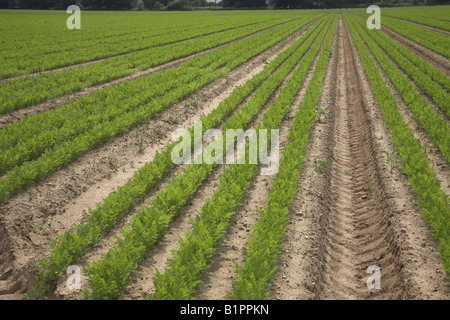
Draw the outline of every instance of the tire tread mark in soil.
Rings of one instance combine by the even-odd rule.
[[[374,151],[370,126],[364,107],[354,62],[354,54],[349,43],[350,39],[346,28],[342,28],[343,32],[340,41],[338,71],[338,92],[332,136],[334,136],[335,146],[328,173],[331,179],[326,195],[329,206],[320,218],[319,222],[321,226],[319,257],[320,262],[316,298],[323,299],[400,299],[403,295],[405,285],[400,272],[402,267],[398,258],[398,250],[389,218],[391,211],[387,204],[379,174]],[[381,289],[369,290],[365,281],[369,276],[366,271],[370,265],[377,265],[381,270]]]

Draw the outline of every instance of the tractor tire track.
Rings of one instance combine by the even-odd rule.
[[[405,286],[401,271],[402,267],[391,221],[392,210],[386,200],[373,145],[373,137],[369,121],[363,106],[362,92],[360,88],[354,63],[354,52],[351,47],[348,29],[342,28],[339,45],[337,74],[338,78],[337,87],[338,92],[331,136],[335,143],[333,156],[328,171],[331,181],[326,187],[325,195],[328,206],[319,219],[320,230],[318,238],[319,269],[315,289],[315,299],[399,299],[403,297]],[[374,265],[381,269],[382,285],[380,290],[369,290],[366,284],[368,267]]]
[[[270,300],[309,300],[314,298],[314,279],[317,268],[317,247],[315,243],[315,235],[317,235],[317,217],[324,209],[323,192],[328,181],[324,174],[318,174],[315,169],[315,165],[322,159],[327,159],[330,137],[330,117],[336,96],[337,49],[341,26],[341,18],[339,18],[336,27],[330,59],[324,78],[321,97],[318,105],[326,109],[331,113],[321,117],[314,125],[306,154],[304,166],[300,173],[299,182],[299,191],[294,199],[290,214],[289,227],[286,231],[285,244],[279,258],[279,266],[270,289]]]

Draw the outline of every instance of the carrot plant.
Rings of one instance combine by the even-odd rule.
[[[116,193],[112,193],[100,204],[86,215],[87,222],[73,228],[60,235],[51,243],[52,251],[48,260],[41,260],[38,270],[39,285],[36,289],[34,295],[41,296],[46,292],[48,284],[61,276],[67,267],[81,257],[84,253],[90,247],[122,217],[134,207],[137,202],[142,201],[147,193],[170,172],[174,165],[171,159],[171,152],[175,143],[168,145],[160,152],[155,155],[154,160],[146,164],[134,174],[133,178],[124,187],[118,187]],[[250,79],[243,85],[236,88],[231,95],[221,102],[218,107],[209,114],[201,118],[204,130],[219,126],[237,107],[240,103],[263,83],[284,61],[290,57],[297,48],[303,44],[317,27],[309,30],[296,42],[281,53],[258,74]]]
[[[129,54],[102,61],[94,64],[33,76],[18,78],[0,84],[0,114],[5,113],[42,102],[52,98],[63,96],[80,90],[107,82],[178,59],[219,46],[280,24],[281,27],[286,27],[278,20],[248,25],[237,28],[230,28],[231,30],[216,32],[206,36],[195,38],[189,41],[179,42],[137,51]],[[293,22],[289,22],[288,26],[294,26]],[[305,19],[305,23],[309,21]]]
[[[381,49],[369,35],[365,27],[359,24],[358,31],[373,54],[383,70],[387,75],[401,95],[403,99],[420,125],[425,130],[436,145],[445,160],[450,164],[450,129],[445,120],[436,113],[431,106],[428,105],[423,97],[419,94],[417,90],[405,75],[399,70],[395,66]],[[351,17],[351,22],[355,21],[356,17]]]
[[[358,25],[354,25],[350,16],[346,14],[345,17],[348,22],[348,26],[369,80],[385,121],[391,133],[393,142],[398,153],[398,160],[402,164],[401,169],[406,175],[413,191],[416,195],[422,210],[423,215],[429,225],[432,232],[437,240],[441,257],[443,267],[447,273],[447,277],[450,278],[450,203],[449,198],[444,191],[440,189],[440,182],[436,177],[435,173],[428,160],[426,152],[418,139],[415,138],[411,129],[403,118],[394,96],[384,81],[378,69],[369,54],[360,35],[362,31],[357,32]]]
[[[207,61],[212,61],[213,66],[203,71],[198,79],[169,92],[158,99],[153,99],[117,117],[112,120],[95,124],[84,133],[46,150],[38,159],[18,165],[8,173],[6,179],[0,180],[0,203],[20,191],[41,180],[48,175],[96,147],[110,140],[114,137],[154,117],[157,113],[216,79],[234,69],[262,51],[266,50],[293,33],[297,29],[285,28],[271,30],[227,47],[194,60],[185,62],[188,67],[202,66]],[[31,133],[21,129],[22,124],[37,119],[52,123],[52,112],[47,112],[43,114],[30,117],[31,120],[25,119],[21,122],[11,124],[9,128],[0,131],[0,137],[4,133],[10,133],[15,130],[22,131],[24,136],[13,134],[6,136],[6,140],[24,138]],[[121,104],[115,107],[112,103],[117,92],[112,88],[109,108],[122,108]],[[133,82],[122,86],[121,94],[129,95],[125,89],[133,86]],[[80,102],[76,105],[82,110],[89,107]],[[71,108],[59,111],[63,119],[66,111]],[[38,127],[32,126],[31,130],[42,130],[43,126]],[[102,109],[95,109],[101,112],[106,111]],[[194,72],[192,69],[188,68],[188,72]],[[75,116],[71,121],[77,121]]]
[[[242,198],[258,169],[258,164],[248,164],[249,145],[247,149],[245,153],[247,160],[245,165],[232,165],[222,176],[218,188],[200,210],[194,221],[191,229],[179,243],[179,247],[174,253],[174,257],[168,261],[168,269],[163,273],[158,272],[154,279],[155,287],[155,294],[148,296],[149,299],[194,299],[195,288],[202,284],[200,280],[216,250],[218,244],[222,240],[231,218],[241,204]],[[300,88],[306,75],[319,51],[327,32],[326,27],[301,61],[300,67],[296,69],[273,104],[272,103],[263,118],[262,124],[256,129],[256,133],[265,130],[269,133],[273,129],[277,129],[288,112],[297,92]],[[267,148],[272,137],[268,134],[268,141],[266,146],[259,147]]]
[[[330,32],[316,66],[313,76],[293,122],[293,126],[288,135],[288,142],[283,150],[278,171],[272,183],[269,193],[266,206],[259,213],[259,218],[248,241],[248,245],[244,252],[244,261],[241,266],[237,265],[236,279],[233,283],[233,291],[228,293],[228,297],[232,299],[267,299],[269,294],[268,289],[277,269],[278,256],[282,249],[284,236],[289,218],[289,210],[293,200],[298,191],[298,178],[303,165],[310,132],[316,120],[315,111],[320,98],[322,83],[328,63],[336,25],[334,17]]]
[[[154,245],[173,219],[177,216],[199,187],[202,181],[210,175],[212,170],[217,164],[208,164],[204,162],[202,165],[192,163],[185,172],[173,179],[165,189],[161,191],[151,203],[149,207],[143,207],[134,215],[130,226],[125,228],[121,236],[117,238],[113,248],[100,259],[95,261],[87,266],[87,270],[91,292],[85,291],[87,298],[98,299],[113,299],[118,297],[120,293],[127,285],[129,277],[143,259],[147,256],[149,248]],[[291,70],[296,66],[298,60],[316,37],[310,37],[303,46],[296,50],[280,69],[270,76],[255,93],[240,112],[236,114],[225,123],[222,130],[248,127]],[[285,98],[281,106],[287,107]],[[310,57],[314,58],[315,52],[311,51]],[[169,208],[166,199],[170,199]],[[279,117],[278,113],[272,117]],[[192,180],[192,184],[187,183]]]

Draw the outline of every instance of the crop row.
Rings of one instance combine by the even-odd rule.
[[[208,57],[195,59],[179,68],[166,70],[132,82],[96,92],[90,96],[82,98],[57,110],[51,111],[28,118],[4,127],[0,134],[1,147],[0,164],[0,175],[28,161],[35,160],[48,150],[57,146],[84,133],[97,124],[112,121],[116,118],[144,104],[151,102],[155,105],[161,101],[152,101],[152,99],[172,94],[184,86],[188,86],[202,75],[202,71],[207,68],[220,72],[223,61],[239,57],[239,52],[234,51],[232,56],[217,58],[220,53],[212,54]],[[70,122],[66,119],[75,119]],[[240,50],[245,50],[242,46]]]
[[[117,298],[121,291],[128,283],[129,277],[142,260],[147,256],[149,248],[154,245],[168,226],[169,222],[177,216],[195,193],[198,188],[211,173],[217,163],[207,164],[211,162],[204,160],[201,165],[193,163],[183,173],[174,178],[164,190],[157,194],[156,198],[149,203],[149,207],[143,206],[133,217],[130,226],[125,228],[122,234],[109,252],[100,259],[87,266],[87,273],[89,277],[89,283],[92,290],[90,297],[97,299],[108,299]],[[310,37],[283,65],[280,69],[267,79],[251,98],[241,111],[235,115],[222,126],[223,133],[228,129],[244,129],[248,127],[289,73],[296,65],[315,37]],[[310,50],[307,55],[314,57],[316,51]],[[225,142],[223,150],[227,150],[227,139],[223,138]],[[190,182],[199,181],[198,185]]]
[[[385,53],[391,57],[408,76],[428,95],[447,116],[450,116],[450,100],[448,97],[450,90],[450,79],[444,74],[430,65],[425,61],[419,58],[402,46],[385,35],[384,33],[379,30],[371,30],[369,34],[378,45],[383,49]],[[437,81],[434,80],[433,76],[437,77]],[[363,23],[361,19],[360,24]]]
[[[419,57],[403,46],[389,37],[383,37],[383,34],[380,32],[375,32],[371,34],[384,39],[389,45],[393,47],[404,56],[413,64],[423,72],[427,74],[432,78],[434,82],[436,82],[449,92],[450,92],[450,80],[448,76],[439,70],[433,67],[425,60]]]
[[[169,144],[162,152],[155,155],[154,160],[143,166],[125,186],[117,188],[117,192],[111,194],[94,210],[90,210],[86,224],[80,225],[60,236],[58,243],[53,245],[49,261],[42,261],[42,267],[40,273],[41,282],[46,283],[59,277],[70,262],[75,261],[82,256],[87,248],[93,245],[100,236],[109,229],[138,202],[164,177],[170,172],[174,165],[171,159],[171,154],[174,144]],[[281,53],[278,57],[268,64],[263,71],[238,88],[214,110],[208,115],[202,118],[203,130],[216,127],[253,91],[292,54],[293,50],[300,45],[308,38],[314,28],[311,28],[292,46]]]
[[[448,35],[442,34],[438,32],[400,20],[389,17],[384,17],[383,15],[382,25],[411,40],[419,44],[428,48],[433,51],[438,53],[450,59],[450,50],[448,38]]]
[[[168,261],[168,267],[162,275],[159,271],[154,279],[155,287],[155,293],[147,298],[154,299],[192,299],[195,294],[195,288],[201,284],[200,280],[225,232],[231,219],[241,204],[242,198],[258,168],[258,164],[249,164],[248,159],[245,164],[235,165],[226,170],[220,181],[218,188],[200,210],[191,229],[179,243],[179,247],[174,253],[174,257]],[[286,114],[291,110],[292,103],[305,78],[308,71],[319,52],[328,30],[331,21],[329,21],[316,41],[302,60],[300,66],[292,75],[274,102],[264,115],[262,123],[256,130],[257,136],[262,130],[266,130],[268,139],[267,145],[270,145],[271,138],[270,131],[279,127]],[[259,154],[267,152],[267,150],[259,150]],[[260,148],[268,147],[260,144]],[[246,155],[248,157],[248,144]]]
[[[27,43],[33,46],[30,49],[45,47],[53,44],[58,47],[64,48],[72,46],[71,49],[79,46],[72,41],[81,41],[85,40],[89,43],[95,39],[104,40],[102,39],[116,38],[125,40],[134,34],[134,38],[142,38],[150,35],[163,33],[165,31],[170,32],[179,28],[184,25],[188,28],[192,28],[196,25],[211,25],[210,19],[198,19],[197,23],[192,23],[192,19],[187,16],[179,16],[174,19],[170,19],[166,16],[136,15],[132,15],[133,21],[127,20],[130,16],[124,13],[108,14],[85,12],[83,27],[83,32],[69,31],[65,28],[55,28],[55,24],[61,22],[61,12],[41,12],[42,16],[35,15],[36,13],[23,11],[19,12],[9,11],[2,11],[2,19],[8,20],[9,23],[2,26],[2,31],[5,31],[5,35],[0,39],[0,44],[3,45],[0,51],[13,51],[16,49],[26,49]],[[216,19],[217,25],[224,24],[225,21],[221,19]],[[39,23],[44,16],[47,20],[48,24],[43,24]],[[148,17],[151,17],[153,21],[149,24]],[[53,42],[49,42],[50,32]]]
[[[369,35],[367,28],[362,28],[362,24],[359,25],[360,34],[365,41],[383,70],[392,82],[401,95],[419,124],[428,134],[437,146],[445,160],[450,164],[450,129],[445,120],[436,113],[431,106],[427,105],[426,101],[418,92],[414,86],[404,74],[393,64],[382,50]],[[351,17],[351,21],[360,22],[353,20],[357,17]]]
[[[105,89],[94,95],[80,99],[57,110],[51,111],[24,119],[3,128],[0,133],[6,141],[25,139],[31,134],[39,135],[39,131],[43,127],[40,123],[54,124],[55,115],[58,115],[59,121],[67,125],[75,121],[81,126],[84,121],[89,121],[92,112],[97,113],[108,113],[108,110],[121,109],[126,109],[129,104],[135,106],[128,111],[100,123],[94,123],[83,132],[54,146],[45,150],[39,158],[33,161],[26,162],[10,171],[5,178],[0,180],[0,202],[21,190],[38,181],[97,146],[102,144],[111,139],[115,136],[132,128],[155,115],[164,109],[245,62],[252,57],[269,48],[299,29],[290,27],[271,30],[254,37],[184,63],[176,71],[191,73],[197,73],[198,78],[152,99],[139,101],[139,95],[130,97],[130,92],[135,85],[147,88],[154,85],[152,75],[112,88]],[[174,70],[162,71],[167,76],[162,83],[176,82],[176,78],[172,77]],[[79,113],[88,115],[84,119],[77,116]],[[31,124],[25,131],[24,124]]]
[[[72,61],[74,54],[83,55],[92,55],[89,48],[96,44],[94,39],[77,39],[80,40],[75,49],[73,41],[77,41],[73,38],[72,41],[50,45],[41,42],[29,47],[24,44],[10,44],[10,48],[0,52],[0,57],[12,65],[8,67],[13,68],[21,65],[25,65],[33,71],[41,71],[51,69],[47,66],[53,66],[55,62],[51,63],[54,59],[58,59],[60,54],[69,56],[61,62],[56,67],[66,66],[66,61]],[[168,44],[179,41],[186,40],[198,36],[206,35],[211,33],[223,31],[250,24],[251,23],[242,23],[235,24],[232,22],[228,25],[210,23],[199,26],[204,29],[202,30],[196,26],[186,28],[177,32],[173,30],[153,30],[142,33],[130,33],[125,37],[114,37],[104,38],[105,41],[100,42],[100,47],[113,56],[118,52],[123,54],[128,53],[122,51],[125,47],[131,52],[137,50]],[[36,55],[43,56],[40,60],[36,59]],[[85,60],[85,56],[80,58]],[[37,67],[40,69],[33,70]],[[102,41],[101,37],[98,41]]]
[[[266,23],[272,20],[274,24],[293,20],[290,16],[271,18],[266,16],[262,19],[251,15],[248,20],[243,20],[236,17],[230,17],[226,23],[218,23],[212,19],[206,19],[191,27],[186,27],[177,23],[177,28],[171,28],[162,23],[158,28],[144,28],[136,30],[123,36],[104,38],[102,33],[95,37],[89,38],[90,32],[83,31],[82,33],[73,32],[69,34],[65,33],[62,41],[54,43],[45,39],[40,39],[34,46],[32,41],[26,42],[26,46],[21,49],[21,42],[8,44],[12,49],[0,51],[0,57],[8,62],[1,71],[0,78],[5,78],[18,75],[52,69],[127,53],[154,47],[165,45],[206,35],[254,24]],[[54,31],[47,34],[52,36],[53,41]]]
[[[411,129],[404,120],[395,98],[381,76],[380,71],[375,64],[364,44],[364,40],[361,39],[360,34],[363,34],[362,27],[356,24],[356,28],[348,14],[345,15],[352,37],[356,46],[382,113],[384,120],[388,127],[392,136],[395,147],[399,155],[400,160],[403,165],[402,169],[408,178],[409,182],[414,193],[416,194],[424,216],[438,242],[443,266],[446,271],[448,276],[450,275],[450,204],[449,197],[440,188],[440,183],[436,178],[435,174],[428,160],[426,150],[421,144],[419,140],[415,138]]]
[[[184,57],[216,47],[252,34],[274,26],[277,22],[272,21],[259,24],[254,24],[236,29],[215,33],[209,36],[201,37],[185,42],[180,42],[135,52],[122,56],[102,61],[98,63],[34,76],[23,77],[0,83],[0,114],[9,112],[53,98],[69,94],[90,87],[104,83]],[[296,22],[290,22],[291,27]]]
[[[69,56],[74,54],[89,55],[93,45],[99,44],[101,50],[109,53],[108,57],[118,54],[124,54],[134,51],[167,44],[174,42],[186,40],[199,36],[205,35],[216,32],[224,31],[251,24],[265,22],[263,21],[230,21],[226,24],[220,23],[213,21],[208,21],[205,23],[200,23],[197,25],[187,26],[181,30],[179,26],[168,28],[162,25],[155,29],[139,30],[135,30],[135,32],[130,32],[122,36],[119,35],[101,36],[97,39],[84,37],[79,39],[75,38],[70,38],[51,45],[41,41],[27,47],[25,43],[9,43],[10,48],[0,51],[0,56],[9,62],[16,62],[20,57],[21,50],[23,56],[21,60],[25,62],[32,57],[38,55],[45,55],[55,60],[61,54],[69,54]],[[44,62],[44,66],[52,62]],[[78,43],[73,43],[73,41],[81,41]]]
[[[449,17],[450,12],[447,6],[443,6],[435,9],[438,10],[431,10],[435,8],[431,8],[391,8],[383,8],[383,16],[388,16],[394,18],[398,18],[410,21],[429,26],[448,31],[450,31],[450,25],[449,20],[441,20]],[[440,14],[445,14],[443,16],[439,19]]]
[[[316,66],[314,74],[307,89],[305,97],[302,101],[293,121],[293,125],[288,135],[288,142],[283,150],[278,171],[272,183],[265,207],[259,211],[259,218],[248,241],[247,247],[244,252],[244,260],[241,266],[237,266],[236,279],[233,283],[233,291],[228,294],[231,299],[267,299],[269,294],[268,289],[277,269],[278,257],[282,249],[284,236],[289,218],[290,207],[298,191],[298,178],[303,165],[310,133],[316,119],[316,112],[322,89],[322,84],[330,55],[336,26],[334,21],[330,32]]]

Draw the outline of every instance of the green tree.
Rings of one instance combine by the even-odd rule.
[[[166,8],[168,10],[175,11],[184,10],[187,3],[185,0],[176,0],[169,3]]]
[[[53,7],[61,9],[65,9],[71,5],[77,4],[76,3],[76,1],[70,0],[55,0],[53,3]]]
[[[267,7],[267,5],[266,0],[241,0],[240,3],[241,7],[254,8],[258,8]]]
[[[0,8],[2,9],[9,8],[11,5],[10,1],[8,0],[0,0]]]
[[[138,0],[136,6],[137,9],[139,10],[143,10],[145,7],[143,0]]]

